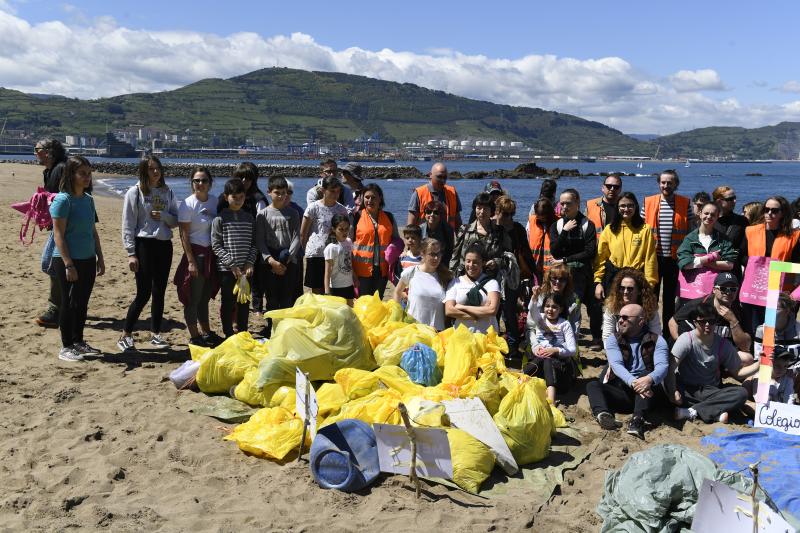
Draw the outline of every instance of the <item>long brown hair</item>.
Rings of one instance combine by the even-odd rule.
[[[441,259],[441,253],[443,246],[439,240],[432,238],[425,238],[421,244],[421,248],[423,255],[429,252],[434,245],[438,245],[440,250],[440,261],[437,267],[436,272],[440,284],[446,289],[450,282],[453,278],[453,274]]]
[[[573,279],[571,273],[570,267],[564,263],[560,263],[549,268],[545,274],[539,294],[541,296],[546,297],[550,296],[553,291],[550,281],[551,276],[564,277],[567,279],[562,293],[565,298],[567,298],[572,295],[574,290],[573,285]]]
[[[79,155],[69,156],[66,162],[63,176],[61,178],[59,185],[59,189],[61,192],[65,192],[71,195],[75,194],[74,185],[75,174],[80,167],[85,166],[92,168],[90,161],[84,157]],[[91,186],[84,191],[89,193],[91,190]]]
[[[621,268],[612,280],[609,290],[609,294],[606,295],[606,309],[613,314],[617,314],[623,306],[620,289],[622,279],[629,278],[633,279],[636,285],[639,296],[637,303],[642,306],[645,316],[648,320],[652,318],[657,311],[658,303],[651,285],[646,279],[643,273],[637,269],[629,268]]]
[[[139,164],[138,173],[139,183],[139,187],[143,195],[148,196],[150,193],[149,178],[148,170],[150,161],[154,161],[157,165],[159,169],[160,177],[157,187],[161,187],[165,186],[165,181],[162,162],[161,163],[159,158],[153,155],[148,155],[143,157]]]
[[[786,198],[782,196],[771,196],[764,202],[764,206],[766,209],[766,203],[771,200],[779,203],[782,216],[778,229],[778,234],[791,235],[793,231],[792,227],[793,213],[790,204]]]

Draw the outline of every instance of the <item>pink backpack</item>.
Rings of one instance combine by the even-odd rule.
[[[52,219],[49,210],[49,206],[56,194],[48,192],[41,185],[29,201],[12,204],[12,208],[22,213],[26,218],[21,227],[20,232],[20,241],[25,245],[32,244],[37,225],[41,231],[48,229],[52,224]],[[30,240],[26,243],[25,238],[29,229],[31,220],[34,220],[34,226],[30,236]]]

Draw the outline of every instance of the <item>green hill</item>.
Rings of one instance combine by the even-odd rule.
[[[323,143],[343,142],[377,132],[391,142],[424,141],[428,139],[489,139],[520,141],[544,154],[581,155],[645,155],[653,153],[650,144],[640,142],[600,123],[565,114],[538,109],[501,105],[460,97],[410,84],[403,84],[338,73],[311,72],[282,68],[269,68],[229,79],[207,79],[175,90],[150,94],[133,94],[87,101],[62,97],[44,98],[0,88],[0,118],[7,119],[7,129],[33,130],[38,135],[100,135],[109,129],[140,125],[171,133],[189,132],[201,140],[216,135],[227,145],[243,144],[245,137],[273,143],[308,141],[313,135]]]
[[[661,137],[651,142],[661,146],[661,155],[683,158],[705,158],[720,157],[728,159],[797,159],[800,152],[800,122],[783,122],[773,126],[749,129],[738,127],[711,127],[697,129]]]

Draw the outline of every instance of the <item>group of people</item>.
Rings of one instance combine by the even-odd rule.
[[[382,298],[390,280],[394,286],[393,297],[418,321],[439,330],[462,324],[474,331],[505,330],[511,364],[526,360],[525,371],[545,378],[549,400],[573,387],[580,370],[579,341],[583,305],[589,317],[588,348],[605,351],[609,363],[598,380],[586,384],[593,415],[604,429],[618,427],[614,412],[632,411],[628,432],[643,435],[649,410],[662,398],[673,402],[677,418],[725,421],[746,402],[762,352],[764,306],[739,302],[738,292],[750,269],[764,264],[753,257],[800,263],[800,236],[792,207],[782,196],[772,196],[746,217],[735,212],[736,192],[725,185],[691,199],[676,193],[680,183],[678,173],[668,169],[657,176],[658,192],[645,198],[642,208],[635,194],[623,191],[622,175],[604,176],[600,196],[582,203],[578,190],[567,188],[556,197],[556,181],[546,179],[524,225],[514,221],[517,205],[495,180],[473,199],[468,222],[461,223],[461,201],[443,162],[432,165],[429,181],[413,190],[404,227],[387,211],[381,186],[363,181],[358,163],[339,169],[334,159],[321,161],[319,181],[307,192],[305,209],[292,201],[293,183],[281,177],[269,177],[266,194],[258,188],[259,170],[251,163],[240,163],[218,198],[210,197],[213,178],[208,168],[196,167],[189,177],[192,195],[179,201],[166,184],[160,159],[151,155],[140,161],[138,182],[125,193],[122,216],[122,242],[137,286],[117,346],[124,351],[135,349],[133,329],[146,304],[151,301],[150,345],[168,346],[162,334],[164,300],[173,256],[172,231],[178,228],[183,254],[174,277],[192,344],[214,346],[222,340],[210,327],[208,301],[219,291],[223,337],[248,329],[250,308],[258,312],[289,307],[304,290],[342,297],[350,306],[357,295],[376,294]],[[93,279],[105,271],[91,195],[91,164],[79,155],[68,158],[56,140],[36,144],[47,189],[59,193],[51,205],[55,249],[49,308],[37,321],[44,326],[60,326],[63,346],[58,357],[72,361],[97,352],[82,336]],[[773,378],[776,400],[794,400],[789,364],[796,362],[799,345],[795,303],[786,293],[780,299]],[[745,382],[745,387],[721,384],[725,375]],[[240,296],[252,286],[252,303]],[[266,321],[262,333],[269,337],[271,324]]]

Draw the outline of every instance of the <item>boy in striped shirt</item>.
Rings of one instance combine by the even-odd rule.
[[[229,205],[212,221],[211,232],[211,243],[220,275],[221,307],[221,320],[224,334],[226,338],[233,335],[233,317],[235,313],[238,332],[248,331],[249,303],[239,304],[232,290],[241,276],[252,277],[257,251],[254,238],[254,217],[242,209],[246,193],[243,180],[231,179],[225,183],[224,194]]]

